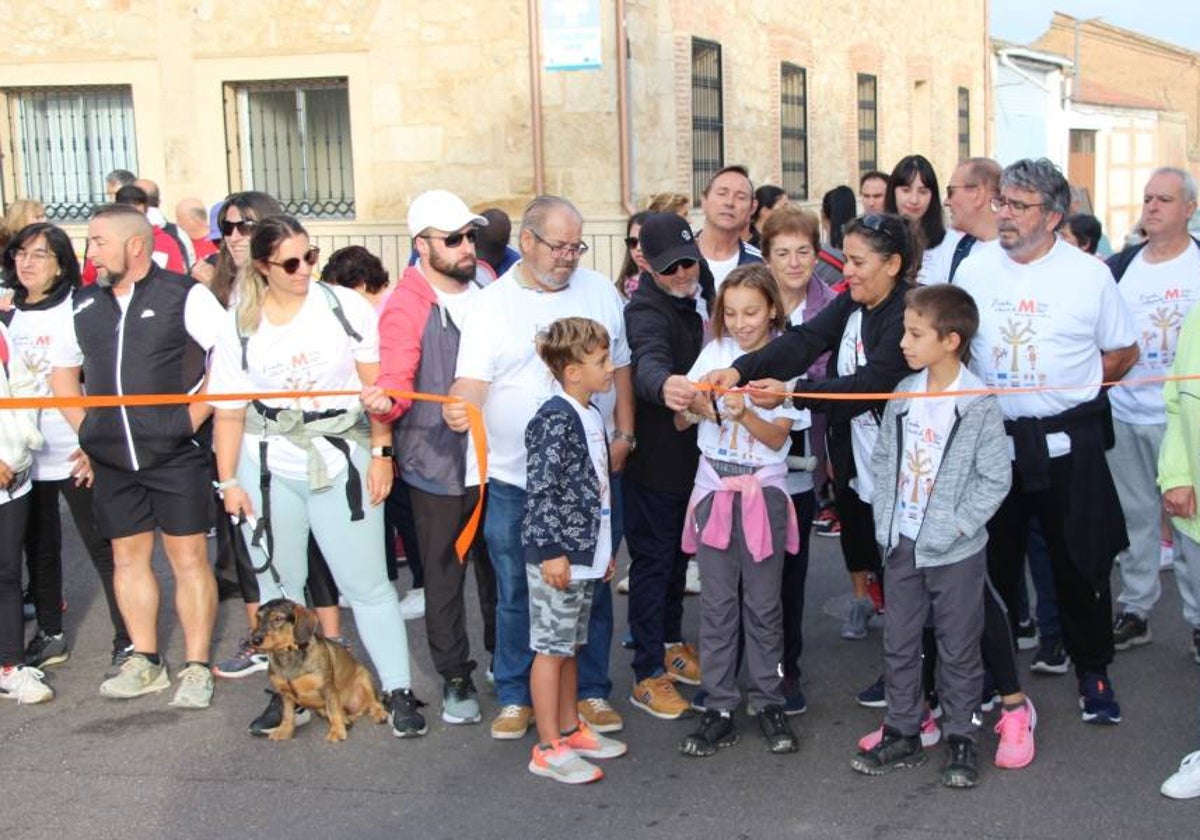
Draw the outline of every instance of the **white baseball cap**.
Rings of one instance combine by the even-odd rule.
[[[484,227],[489,223],[485,217],[472,213],[462,199],[447,190],[429,190],[417,196],[410,204],[407,215],[407,223],[410,236],[416,236],[429,228],[448,233],[456,231],[468,224]]]

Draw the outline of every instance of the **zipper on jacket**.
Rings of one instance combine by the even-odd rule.
[[[947,437],[946,442],[943,448],[942,459],[939,461],[938,470],[939,475],[941,469],[944,464],[946,456],[949,454],[951,446],[959,428],[962,418],[958,410],[957,406],[955,406],[955,420]],[[914,541],[914,566],[916,562],[916,550],[917,542],[924,527],[927,517],[923,514],[920,526],[918,528],[917,537]],[[926,503],[926,510],[927,512],[932,501],[932,497],[937,485],[938,475],[935,474],[933,483],[930,488],[929,497]]]
[[[136,285],[130,293],[129,306],[122,308],[113,294],[113,301],[120,311],[120,317],[117,329],[117,349],[115,387],[118,396],[125,396],[122,383],[123,371],[123,356],[126,316],[133,302],[132,297],[136,290]],[[140,468],[136,453],[126,406],[122,405],[119,408],[126,437],[126,441],[131,461],[132,470],[136,471]]]

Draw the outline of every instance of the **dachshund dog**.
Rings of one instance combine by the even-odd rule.
[[[269,679],[284,701],[281,725],[269,735],[270,740],[287,740],[293,737],[295,726],[294,715],[297,706],[312,709],[326,718],[329,724],[328,741],[337,742],[347,739],[347,725],[365,713],[379,723],[385,722],[387,716],[368,670],[342,646],[322,637],[314,612],[289,600],[280,598],[261,604],[257,614],[257,627],[251,638],[252,645],[269,656]]]

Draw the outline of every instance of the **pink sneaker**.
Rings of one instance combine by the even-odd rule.
[[[1037,723],[1036,711],[1030,699],[1026,697],[1024,705],[1017,709],[1010,711],[1002,710],[1000,719],[994,729],[1000,738],[994,762],[999,767],[1009,769],[1019,769],[1027,766],[1033,761],[1035,754],[1034,730]]]
[[[941,731],[930,710],[926,709],[921,725],[920,734],[923,747],[931,747],[939,743],[941,738]],[[878,729],[871,731],[859,739],[858,744],[859,748],[864,751],[869,751],[877,745],[882,739],[882,726]]]

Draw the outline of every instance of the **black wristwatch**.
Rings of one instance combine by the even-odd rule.
[[[371,457],[392,459],[394,451],[393,447],[389,446],[376,446],[371,448]]]

